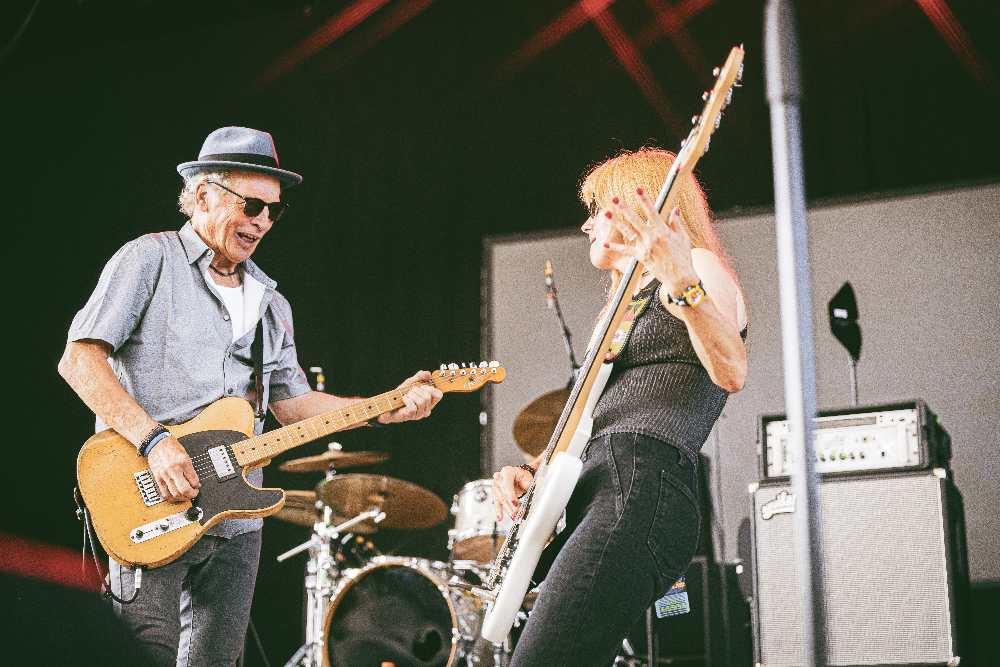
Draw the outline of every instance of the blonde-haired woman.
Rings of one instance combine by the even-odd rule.
[[[542,589],[514,652],[512,667],[611,666],[625,636],[647,608],[681,577],[695,554],[700,522],[697,500],[697,456],[729,395],[742,389],[747,371],[745,345],[747,317],[740,286],[715,234],[704,193],[693,175],[683,184],[677,205],[664,220],[652,202],[675,157],[667,151],[647,149],[621,154],[591,169],[579,189],[590,215],[582,227],[590,242],[590,262],[611,274],[611,297],[632,257],[637,259],[642,274],[634,300],[644,303],[595,410],[593,436],[583,454],[584,470],[567,508],[567,527],[543,553],[543,567],[549,566]],[[494,475],[493,489],[497,512],[517,513],[518,495],[528,489],[533,473],[527,468],[506,467]],[[540,458],[527,466],[537,469]]]

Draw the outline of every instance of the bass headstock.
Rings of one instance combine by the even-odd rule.
[[[744,51],[742,45],[732,49],[724,65],[720,68],[715,68],[713,73],[717,78],[714,87],[702,95],[705,105],[701,114],[692,118],[693,127],[687,138],[683,140],[677,158],[679,169],[686,172],[691,170],[699,158],[708,150],[711,137],[720,124],[723,110],[731,102],[734,88],[739,87],[742,79]]]

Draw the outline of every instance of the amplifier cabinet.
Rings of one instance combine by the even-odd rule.
[[[950,438],[938,419],[921,399],[909,402],[820,412],[814,422],[814,440],[815,468],[822,477],[875,473],[890,470],[898,472],[947,466],[951,457]],[[794,453],[791,448],[790,437],[791,426],[784,415],[761,416],[758,431],[758,451],[761,479],[787,479],[794,466]]]
[[[967,645],[960,645],[959,628],[965,625],[968,580],[962,499],[943,469],[916,472],[831,478],[819,482],[826,598],[828,662],[830,666],[919,665],[956,665]],[[754,618],[756,662],[764,667],[799,667],[807,664],[801,613],[800,581],[794,536],[794,496],[789,485],[772,482],[751,486],[752,496]]]

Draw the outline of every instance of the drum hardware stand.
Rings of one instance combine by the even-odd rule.
[[[281,562],[307,549],[324,546],[328,553],[330,539],[338,537],[343,531],[367,519],[371,519],[376,523],[382,522],[386,515],[380,508],[372,508],[337,526],[330,528],[328,522],[332,514],[331,508],[324,507],[324,522],[316,523],[314,538],[278,556],[276,561]]]
[[[333,585],[339,573],[338,566],[331,553],[330,546],[331,540],[338,538],[346,529],[371,518],[377,524],[387,516],[380,508],[372,508],[337,526],[331,526],[332,507],[323,506],[323,520],[315,524],[313,537],[308,541],[278,556],[277,561],[282,562],[306,549],[310,551],[305,584],[306,594],[306,640],[284,667],[292,667],[301,664],[307,667],[319,667],[322,663],[322,653],[324,642],[322,637],[324,617],[326,613],[326,602],[331,597]]]

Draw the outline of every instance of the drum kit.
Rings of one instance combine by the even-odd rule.
[[[310,540],[278,556],[279,563],[308,550],[305,578],[304,644],[288,661],[285,667],[359,667],[391,663],[396,667],[502,667],[508,664],[513,649],[511,636],[500,644],[489,643],[479,635],[487,605],[469,591],[486,575],[513,522],[508,517],[496,522],[489,479],[469,482],[455,495],[451,510],[455,525],[448,533],[449,561],[441,562],[419,558],[382,556],[366,537],[380,528],[424,529],[445,521],[449,510],[435,494],[415,484],[383,475],[337,472],[345,468],[386,461],[389,455],[378,452],[344,452],[335,442],[323,454],[287,461],[279,467],[286,472],[326,472],[314,491],[286,491],[286,504],[273,517],[313,529]]]

